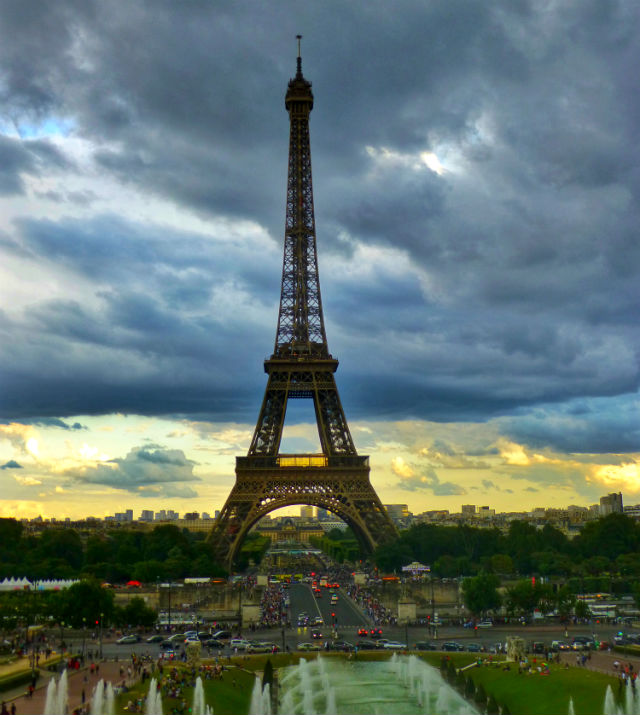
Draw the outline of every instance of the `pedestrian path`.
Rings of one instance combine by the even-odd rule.
[[[89,666],[76,670],[68,670],[68,694],[69,712],[73,713],[75,709],[82,707],[83,703],[89,703],[95,686],[100,680],[111,681],[114,685],[131,684],[126,674],[120,670],[124,667],[126,672],[128,662],[106,661],[100,663],[97,671],[92,673]],[[4,693],[3,700],[9,709],[11,702],[15,703],[16,709],[16,715],[42,715],[46,713],[45,708],[47,688],[53,674],[42,671],[32,698],[27,695],[25,686],[10,692]],[[55,674],[56,680],[60,674]]]
[[[640,672],[640,657],[619,652],[599,651],[590,651],[583,667],[582,663],[578,666],[597,671],[617,677],[622,670],[621,666],[630,664],[635,672]],[[561,652],[561,661],[567,663],[571,666],[576,666],[578,665],[576,656],[580,656],[582,652],[568,651]],[[619,664],[618,668],[614,667],[615,662]]]

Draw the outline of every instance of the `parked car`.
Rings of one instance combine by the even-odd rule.
[[[241,638],[234,638],[229,641],[229,647],[232,649],[245,650],[251,644],[248,640]]]
[[[168,637],[166,640],[171,643],[183,643],[186,637],[186,633],[175,633]]]
[[[155,634],[147,638],[146,641],[148,643],[160,643],[165,639],[163,635],[159,634]]]
[[[573,650],[588,650],[594,647],[594,641],[592,637],[588,636],[574,636],[571,646]]]
[[[125,635],[120,638],[115,642],[118,644],[131,644],[136,643],[141,639],[136,635],[131,634],[129,635]]]
[[[253,641],[255,642],[250,642],[246,649],[246,653],[271,653],[277,651],[278,647],[274,643],[270,642],[262,641]]]
[[[535,654],[543,654],[547,652],[547,648],[546,645],[542,642],[533,642],[531,648],[531,652]]]
[[[484,620],[480,622],[477,625],[478,628],[488,628],[493,627],[493,624],[491,620]]]
[[[354,645],[348,642],[340,640],[335,641],[331,641],[327,642],[326,647],[327,650],[331,650],[347,652],[354,650]]]
[[[570,650],[570,645],[563,641],[554,640],[551,644],[551,650],[555,652],[562,651]]]
[[[429,651],[433,651],[437,650],[437,646],[431,642],[425,641],[420,641],[414,644],[414,650]]]
[[[297,644],[297,650],[302,651],[318,651],[322,649],[322,644],[318,642],[312,643],[305,642]]]
[[[459,643],[455,642],[445,642],[442,646],[442,651],[464,651],[464,646]]]
[[[357,642],[358,649],[377,649],[377,641],[369,639],[362,639]]]
[[[219,631],[213,633],[212,636],[217,639],[220,640],[228,640],[231,638],[231,634],[229,631],[225,630],[217,630]]]
[[[476,643],[468,643],[467,646],[466,650],[469,652],[481,652],[481,648],[480,644]]]
[[[388,641],[383,645],[384,649],[393,650],[407,650],[407,645],[403,643],[395,641]]]
[[[227,645],[224,641],[217,639],[212,636],[208,636],[210,637],[201,639],[201,642],[204,647],[211,648],[223,648]]]

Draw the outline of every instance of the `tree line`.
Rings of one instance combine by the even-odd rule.
[[[572,539],[553,526],[546,525],[540,529],[525,521],[513,521],[506,532],[493,528],[481,528],[468,525],[442,526],[431,524],[419,524],[401,532],[397,538],[378,547],[374,554],[374,561],[381,570],[391,573],[400,571],[402,566],[415,560],[431,566],[433,575],[441,577],[475,576],[481,573],[511,577],[519,575],[562,577],[567,580],[607,582],[613,577],[625,582],[640,581],[640,524],[623,514],[612,514],[597,520],[587,522],[581,532]]]
[[[170,524],[159,525],[148,531],[121,529],[98,533],[83,533],[71,528],[46,528],[38,535],[26,533],[21,522],[5,518],[0,520],[0,579],[11,577],[26,577],[31,580],[93,578],[112,583],[122,583],[132,579],[146,583],[190,577],[227,576],[226,569],[215,561],[204,533],[192,532]],[[251,533],[246,539],[238,559],[238,568],[242,569],[252,562],[259,563],[270,543],[268,538]]]

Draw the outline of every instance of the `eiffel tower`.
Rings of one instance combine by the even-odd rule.
[[[312,84],[303,77],[298,35],[297,73],[289,82],[284,104],[290,116],[290,131],[284,253],[280,305],[274,352],[264,363],[268,384],[247,457],[236,457],[236,482],[209,536],[217,562],[231,568],[242,542],[252,526],[261,518],[275,509],[298,504],[315,506],[328,510],[346,522],[352,529],[365,553],[371,553],[377,544],[396,535],[396,530],[369,480],[369,459],[356,451],[341,404],[334,376],[339,362],[329,353],[324,324],[317,263],[309,130],[309,115],[313,106]],[[322,454],[279,454],[288,399],[313,399]]]

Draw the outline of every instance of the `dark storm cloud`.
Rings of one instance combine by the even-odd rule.
[[[125,457],[111,460],[107,465],[101,464],[94,467],[83,469],[81,473],[74,475],[74,479],[88,484],[100,484],[128,491],[140,496],[159,497],[157,496],[193,497],[198,495],[191,487],[176,484],[201,481],[193,472],[194,462],[186,458],[182,450],[171,450],[155,445],[132,449]]]
[[[32,424],[47,427],[57,427],[68,431],[85,430],[88,428],[77,422],[70,424],[58,418],[40,418],[36,420],[22,420],[26,424]]]
[[[640,56],[635,30],[640,19],[637,3],[558,3],[549,8],[530,2],[467,3],[462,0],[386,3],[259,4],[241,0],[228,7],[205,3],[40,2],[35,13],[16,0],[1,6],[0,115],[8,125],[38,127],[53,116],[86,144],[90,162],[109,180],[216,224],[209,237],[137,223],[110,215],[73,217],[72,207],[89,209],[100,197],[61,182],[40,192],[70,213],[63,219],[22,218],[1,243],[5,250],[91,284],[94,294],[34,298],[21,316],[2,317],[2,413],[25,417],[125,411],[252,420],[265,382],[258,362],[271,349],[279,290],[288,126],[282,95],[295,68],[293,36],[303,33],[303,68],[316,94],[311,129],[321,278],[330,347],[342,359],[338,381],[349,417],[478,420],[510,413],[509,435],[532,443],[588,451],[638,448],[631,410],[614,417],[619,400],[637,392],[640,377],[637,334],[640,202],[640,103],[633,81]],[[55,142],[40,138],[19,140],[0,136],[0,194],[23,193],[31,176],[82,172]],[[220,222],[251,221],[269,234],[271,241],[221,240]],[[572,404],[594,398],[602,400],[603,415],[576,422],[565,417]],[[440,175],[428,167],[425,152],[436,152],[445,170]]]
[[[538,408],[516,419],[501,421],[501,430],[505,435],[539,449],[549,447],[558,451],[574,453],[623,453],[640,451],[640,420],[638,420],[638,399],[634,396],[616,400],[613,404],[604,400],[581,400],[556,408]]]
[[[91,278],[95,286],[95,300],[57,299],[37,301],[27,309],[19,326],[6,315],[0,317],[0,329],[14,334],[16,342],[0,347],[0,379],[4,387],[0,401],[4,412],[24,419],[36,414],[49,418],[38,422],[63,425],[54,415],[97,414],[119,411],[146,414],[168,414],[213,415],[220,419],[237,414],[253,420],[245,405],[256,409],[263,380],[254,356],[265,354],[271,345],[275,328],[279,258],[275,252],[264,254],[261,267],[249,260],[254,249],[250,241],[219,244],[201,236],[130,224],[106,215],[89,222],[23,222],[23,245],[27,251],[76,274]],[[263,311],[270,317],[268,327],[255,321]],[[264,292],[264,305],[257,290],[271,282]],[[251,293],[250,303],[242,305],[242,295]],[[237,290],[239,299],[230,297]]]
[[[14,460],[9,460],[9,461],[2,465],[0,467],[1,470],[10,469],[21,469],[24,467]]]

